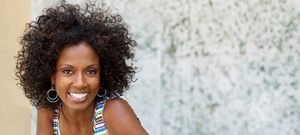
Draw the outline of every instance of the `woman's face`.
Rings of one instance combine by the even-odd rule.
[[[51,81],[55,86],[57,92],[64,105],[69,109],[78,111],[85,110],[90,107],[94,107],[94,99],[98,92],[100,84],[100,65],[98,56],[94,50],[88,43],[84,42],[80,42],[79,44],[71,46],[64,49],[61,53],[56,64],[57,72],[51,77]]]

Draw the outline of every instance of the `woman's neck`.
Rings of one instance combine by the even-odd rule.
[[[68,108],[64,105],[62,105],[61,112],[59,119],[60,123],[60,127],[61,131],[65,131],[65,135],[66,134],[69,134],[67,132],[71,133],[75,133],[77,134],[81,132],[87,133],[87,131],[91,131],[89,133],[91,134],[93,130],[93,120],[95,104],[91,105],[86,109],[81,111],[75,111]],[[63,130],[61,129],[66,129],[70,131]]]

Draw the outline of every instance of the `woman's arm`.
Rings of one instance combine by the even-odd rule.
[[[54,114],[54,110],[49,108],[45,109],[47,108],[38,108],[37,111],[37,124],[36,135],[54,135],[53,122]]]
[[[114,99],[108,100],[105,106],[103,114],[104,119],[105,123],[110,135],[148,135],[148,134],[144,129],[137,118],[135,114],[130,106],[125,100],[116,98],[117,99]]]

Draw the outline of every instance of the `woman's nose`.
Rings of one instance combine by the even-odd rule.
[[[75,79],[73,83],[73,87],[74,86],[80,89],[86,87],[87,85],[86,79],[85,78],[83,74],[77,74]]]

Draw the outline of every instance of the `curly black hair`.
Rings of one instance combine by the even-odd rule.
[[[50,103],[47,99],[47,90],[51,88],[51,76],[55,74],[56,70],[56,62],[62,50],[69,46],[75,45],[83,41],[88,43],[97,53],[101,67],[100,75],[101,79],[100,83],[100,87],[106,90],[108,94],[115,93],[121,95],[130,88],[130,84],[133,80],[133,77],[136,72],[136,68],[132,64],[134,56],[133,50],[136,45],[136,41],[132,39],[132,35],[128,30],[126,23],[122,22],[122,17],[118,14],[112,14],[110,8],[98,7],[95,4],[89,3],[82,7],[76,4],[69,4],[65,2],[61,2],[60,5],[43,10],[43,14],[38,17],[36,21],[33,21],[27,24],[25,32],[20,41],[22,48],[18,53],[16,57],[16,75],[20,81],[20,85],[22,86],[26,96],[35,107],[56,108],[59,103]]]

